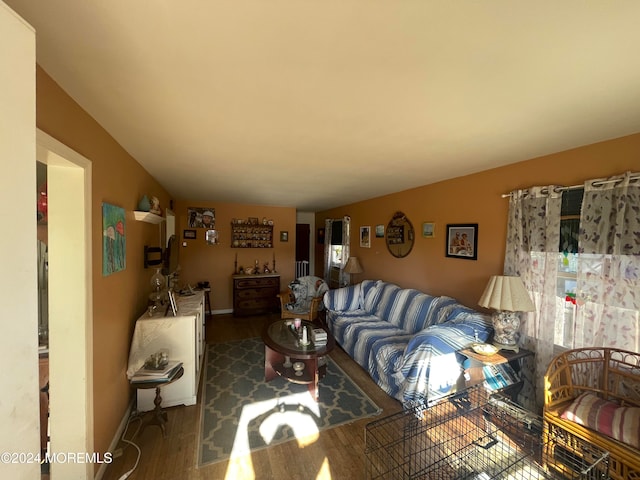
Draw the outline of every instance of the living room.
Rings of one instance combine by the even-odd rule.
[[[212,311],[227,311],[232,306],[230,280],[237,251],[229,247],[229,226],[233,218],[255,217],[273,219],[277,238],[272,249],[260,253],[259,262],[271,262],[275,258],[283,287],[294,278],[296,208],[222,202],[211,199],[172,198],[168,191],[156,180],[41,67],[37,65],[35,75],[35,123],[38,129],[89,159],[92,169],[90,218],[93,225],[90,240],[93,269],[91,273],[91,322],[93,343],[91,349],[92,446],[95,452],[107,452],[130,404],[130,387],[125,375],[134,321],[146,308],[150,270],[143,268],[144,246],[158,243],[158,228],[133,220],[132,215],[142,195],[151,194],[158,197],[163,208],[172,204],[177,216],[177,233],[187,229],[187,207],[211,207],[216,209],[216,224],[220,227],[221,245],[210,246],[190,241],[181,251],[181,282],[194,284],[202,279],[212,282]],[[435,224],[434,238],[417,237],[411,254],[401,260],[388,254],[384,240],[372,234],[370,247],[362,247],[352,239],[351,254],[359,258],[365,270],[356,279],[381,279],[437,295],[451,295],[464,304],[475,308],[489,277],[503,272],[506,238],[508,200],[501,196],[515,189],[538,185],[576,185],[588,180],[639,170],[640,133],[632,131],[621,136],[590,144],[382,196],[378,196],[314,213],[313,240],[327,218],[350,216],[354,233],[364,226],[386,225],[396,211],[405,213],[418,233],[424,221]],[[102,233],[97,226],[102,224],[102,201],[121,206],[127,211],[127,269],[114,275],[102,277]],[[478,255],[475,261],[450,258],[445,255],[446,225],[478,223]],[[323,247],[315,242],[314,270],[317,275],[323,275]],[[251,265],[256,259],[253,253],[240,250],[237,262]],[[280,241],[280,231],[288,232],[288,241]],[[32,434],[38,430],[35,419],[29,425]],[[30,241],[29,237],[18,234],[17,241]],[[12,175],[3,179],[3,185],[12,183]],[[11,249],[16,241],[13,237],[5,246]],[[390,164],[390,168],[403,169],[400,163]],[[12,284],[7,282],[5,292],[10,292]],[[4,170],[12,170],[11,163],[7,162]],[[12,439],[12,435],[3,432],[3,438]]]
[[[571,150],[344,206],[315,214],[316,232],[327,219],[350,215],[354,233],[362,226],[386,225],[396,211],[403,211],[419,233],[423,221],[435,223],[434,238],[424,238],[418,234],[412,252],[406,258],[395,258],[388,253],[384,238],[376,238],[372,232],[370,248],[361,247],[356,237],[351,243],[351,255],[359,258],[365,271],[353,280],[382,279],[437,295],[448,295],[475,309],[489,276],[502,274],[506,237],[508,202],[502,195],[515,189],[540,184],[576,185],[592,178],[602,178],[638,168],[636,153],[640,148],[640,134],[636,134]],[[115,276],[94,278],[94,339],[94,358],[115,360],[96,362],[94,373],[95,438],[97,451],[107,451],[129,403],[129,387],[125,373],[129,351],[132,323],[145,307],[150,269],[130,267]],[[236,259],[240,265],[252,265],[255,259],[254,250],[233,249],[228,241],[221,241],[221,245],[207,246],[203,239],[199,242],[188,240],[188,246],[181,250],[181,281],[194,285],[205,278],[212,284],[212,311],[222,312],[232,310],[231,277]],[[134,209],[142,192],[153,191],[165,206],[170,199],[144,171],[126,175],[126,188],[121,186],[123,180],[115,167],[115,158],[122,158],[122,170],[131,171],[139,168],[114,144],[106,163],[97,158],[103,155],[97,151],[93,154],[94,194]],[[215,207],[216,222],[223,238],[230,235],[229,226],[232,218],[266,217],[274,220],[275,231],[295,232],[296,212],[293,208],[191,201],[187,199],[174,202],[178,233],[187,227],[187,208],[192,207]],[[104,145],[113,141],[100,130],[42,70],[37,70],[39,105],[54,102],[56,111],[75,124],[93,125],[92,140]],[[461,223],[478,223],[478,258],[474,261],[445,257],[446,225]],[[274,256],[283,287],[295,277],[293,267],[295,239],[292,235],[287,243],[275,240],[273,249],[257,251],[260,262],[271,263]],[[127,265],[142,265],[143,245],[156,242],[157,227],[128,220]],[[315,272],[323,272],[323,245],[315,243]],[[49,124],[39,121],[38,128],[56,134],[57,120]],[[93,263],[101,266],[101,253],[99,249]],[[53,113],[43,111],[37,118],[46,118]],[[102,213],[99,208],[94,222],[100,222]],[[137,288],[142,294],[131,293],[130,288]],[[129,301],[112,302],[113,297]],[[463,201],[447,201],[458,197]]]

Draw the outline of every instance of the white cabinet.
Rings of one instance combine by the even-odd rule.
[[[161,394],[163,407],[179,405],[192,405],[196,403],[200,373],[203,362],[205,343],[205,334],[204,297],[203,292],[196,292],[195,296],[177,296],[178,316],[164,316],[164,312],[150,316],[146,313],[137,320],[131,345],[127,375],[129,379],[143,365],[148,356],[162,349],[168,349],[170,360],[182,361],[184,370],[182,378],[162,388]],[[138,389],[137,394],[137,407],[140,412],[154,409],[155,389]]]

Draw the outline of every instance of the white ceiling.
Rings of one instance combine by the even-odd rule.
[[[302,211],[317,211],[640,131],[640,4],[637,0],[597,1],[571,0],[514,1],[334,0],[4,0],[37,29],[37,62],[176,198],[298,207]]]

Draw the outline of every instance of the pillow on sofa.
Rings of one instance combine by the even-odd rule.
[[[616,402],[604,400],[589,392],[580,395],[573,402],[562,414],[561,418],[569,420],[585,426],[636,448],[640,448],[640,408],[632,407],[622,407]]]

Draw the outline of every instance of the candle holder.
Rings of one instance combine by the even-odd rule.
[[[299,344],[304,347],[304,346],[308,346],[311,343],[310,336],[308,333],[308,330],[306,326],[302,326],[301,331],[301,336],[299,340]]]
[[[302,362],[298,361],[298,362],[293,363],[293,367],[296,376],[302,376],[305,364]]]

